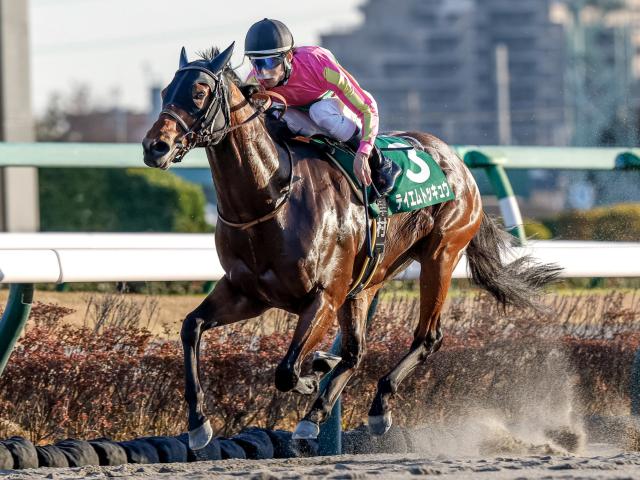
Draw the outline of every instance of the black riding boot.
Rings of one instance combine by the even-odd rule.
[[[396,164],[388,158],[384,156],[379,148],[374,146],[369,161],[372,173],[372,182],[380,197],[386,196],[394,187],[397,179],[402,171],[401,167]]]
[[[375,189],[380,197],[387,195],[393,188],[398,177],[402,171],[400,167],[392,161],[383,155],[379,148],[375,144],[369,158],[369,163],[371,170],[372,181]],[[344,143],[357,153],[361,139],[359,130],[357,130],[351,138]]]

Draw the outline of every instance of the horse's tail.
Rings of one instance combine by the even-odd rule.
[[[555,281],[562,269],[555,264],[544,264],[537,261],[528,255],[516,259],[508,263],[504,263],[502,254],[507,253],[515,243],[515,238],[501,229],[492,218],[483,213],[482,223],[479,230],[466,249],[469,267],[473,282],[487,290],[504,307],[509,305],[521,308],[531,307],[539,311],[547,310],[539,301],[540,292],[544,286]]]

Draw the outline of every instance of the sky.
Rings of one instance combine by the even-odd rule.
[[[89,85],[91,103],[100,107],[118,106],[146,112],[150,103],[149,87],[154,84],[167,85],[177,68],[181,46],[185,46],[190,60],[198,52],[215,45],[224,50],[231,42],[236,41],[232,65],[239,65],[243,60],[242,53],[245,33],[252,24],[265,17],[281,20],[290,27],[297,45],[318,44],[320,34],[346,30],[363,22],[359,7],[366,0],[279,0],[224,0],[29,0],[32,102],[35,115],[42,114],[55,91],[67,98],[80,85]]]

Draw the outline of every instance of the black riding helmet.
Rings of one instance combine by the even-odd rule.
[[[271,56],[285,53],[292,49],[294,44],[293,36],[285,24],[277,20],[265,18],[253,24],[248,31],[245,40],[245,55],[252,57],[256,57]]]
[[[277,20],[265,18],[253,24],[249,29],[245,38],[245,55],[251,59],[255,66],[269,69],[279,63],[284,63],[285,75],[282,83],[286,82],[290,74],[291,68],[290,62],[286,61],[285,56],[294,46],[294,39],[288,27],[283,23]]]

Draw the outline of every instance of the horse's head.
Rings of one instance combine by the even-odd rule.
[[[172,162],[178,162],[192,148],[199,145],[214,145],[224,138],[230,123],[230,116],[226,85],[223,72],[229,61],[234,47],[233,42],[226,50],[215,55],[211,55],[212,59],[203,59],[189,62],[184,47],[181,52],[179,67],[172,81],[163,91],[162,110],[158,118],[143,139],[144,162],[147,166],[168,169]]]

